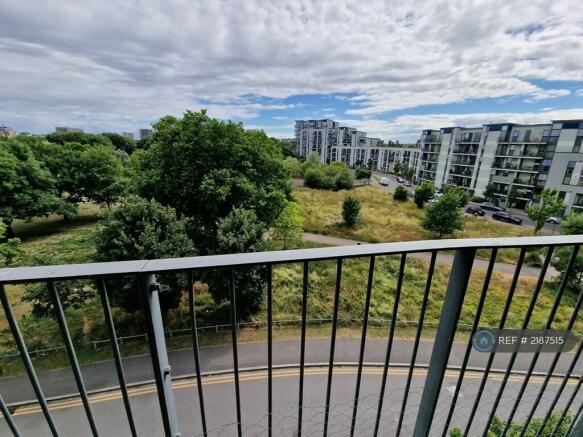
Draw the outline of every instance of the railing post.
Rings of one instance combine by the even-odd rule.
[[[424,388],[419,408],[413,436],[418,437],[428,437],[431,426],[432,420],[436,407],[458,321],[469,279],[476,250],[470,247],[456,250],[454,258],[450,277],[434,344]]]
[[[149,342],[161,411],[166,437],[180,437],[179,425],[173,393],[171,375],[171,369],[166,348],[164,328],[163,324],[158,292],[159,287],[154,274],[147,274],[142,277],[143,294],[145,317],[149,336],[145,337],[150,340]]]

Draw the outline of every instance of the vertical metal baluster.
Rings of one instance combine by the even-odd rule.
[[[71,367],[82,401],[93,436],[98,436],[98,433],[90,406],[83,379],[75,352],[74,347],[66,322],[65,316],[59,296],[53,281],[49,281],[47,284],[48,288],[54,307],[55,312],[66,349]]]
[[[559,429],[560,426],[564,420],[580,389],[583,382],[583,375],[579,376],[579,380],[570,397],[569,400],[563,409],[563,411],[560,417],[551,433],[551,437],[554,437]]]
[[[194,280],[192,271],[187,272],[187,278],[189,294],[189,307],[190,323],[192,339],[194,359],[197,384],[197,389],[198,395],[202,429],[205,437],[207,436],[207,428],[204,401],[202,382],[200,360],[198,338],[197,324],[195,310]]]
[[[554,248],[553,247],[549,247],[542,267],[539,274],[538,280],[530,301],[529,307],[523,321],[521,328],[523,330],[527,329],[545,278],[546,272],[551,260]],[[515,361],[518,354],[517,352],[513,352],[508,363],[504,376],[497,394],[485,429],[487,430],[490,426],[502,397],[513,367]],[[516,400],[512,409],[509,417],[502,432],[502,437],[506,434],[517,409],[522,396],[521,393]]]
[[[572,422],[565,435],[567,436],[580,437],[583,433],[583,414],[582,416],[583,408],[583,401],[574,417]],[[572,435],[571,431],[577,426],[577,427]]]
[[[374,432],[374,437],[377,437],[379,429],[386,386],[390,358],[393,342],[394,333],[397,320],[397,315],[405,267],[407,254],[406,253],[402,253],[394,301],[393,306],[388,338],[385,361],[383,369],[383,373],[381,381],[381,385]]]
[[[333,322],[331,336],[330,351],[327,384],[325,411],[323,435],[325,437],[327,436],[330,404],[331,390],[333,371],[334,358],[338,312],[340,290],[341,284],[342,266],[343,258],[337,258],[337,270],[334,299]]]
[[[0,411],[9,427],[15,437],[20,437],[21,435],[17,428],[15,423],[10,412],[5,403],[1,395],[0,396]]]
[[[501,317],[498,327],[498,329],[502,329],[505,324],[513,298],[516,287],[525,255],[526,249],[522,248],[520,252],[510,288]],[[471,413],[464,432],[463,437],[467,437],[469,432],[483,393],[490,371],[493,361],[495,357],[495,353],[491,352],[478,390],[472,409]]]
[[[554,320],[557,311],[560,305],[561,300],[567,285],[568,279],[571,273],[579,251],[579,245],[574,246],[570,257],[558,291],[546,324],[544,329],[550,329]],[[534,415],[544,391],[560,355],[560,353],[557,353],[545,380],[532,407],[519,435],[522,437],[526,431],[530,422]],[[526,388],[531,377],[541,352],[537,351],[534,355],[531,364],[523,382],[519,394],[520,397]],[[583,290],[579,296],[576,306],[568,323],[568,330],[570,330],[575,321],[583,300]]]
[[[15,318],[3,283],[0,283],[0,299],[14,339],[18,348],[24,365],[30,381],[46,420],[52,435],[58,437],[59,433],[55,425],[54,420],[49,410],[46,399],[35,371],[25,343]]]
[[[416,358],[417,354],[422,331],[425,314],[428,302],[429,294],[431,287],[432,279],[437,255],[437,251],[433,251],[431,255],[431,259],[429,267],[420,315],[412,354],[411,363],[408,373],[406,385],[397,427],[396,436],[400,436],[404,418],[410,387],[412,380]]]
[[[456,250],[445,296],[428,369],[413,435],[417,437],[427,437],[430,431],[448,361],[464,299],[471,274],[473,262],[475,257],[476,249],[472,248],[465,248]]]
[[[242,437],[242,422],[240,396],[239,375],[238,353],[237,338],[237,326],[236,303],[235,276],[234,270],[231,268],[230,273],[229,289],[230,287],[230,302],[231,322],[232,344],[233,352],[235,392],[236,398],[237,431],[239,437]]]
[[[484,281],[478,305],[476,310],[476,314],[470,334],[457,383],[455,389],[453,397],[442,434],[442,437],[447,437],[447,433],[455,408],[467,366],[472,349],[472,338],[478,327],[485,300],[489,286],[498,250],[497,248],[493,248]]]
[[[564,376],[560,386],[552,402],[550,407],[539,428],[535,437],[539,435],[543,431],[551,416],[555,407],[559,400],[562,394],[564,389],[568,382],[575,366],[580,357],[583,350],[583,340],[579,345],[574,357],[567,371]],[[563,411],[567,411],[567,406]]]
[[[362,371],[366,341],[367,330],[369,314],[370,303],[372,290],[372,286],[375,262],[375,257],[371,255],[369,266],[368,278],[363,318],[363,322],[360,348],[358,369],[357,373],[356,384],[353,408],[351,424],[350,437],[353,437],[354,435],[360,390]]]
[[[139,277],[141,284],[141,297],[144,310],[144,317],[146,322],[147,334],[147,339],[149,344],[157,389],[164,429],[166,437],[175,437],[180,436],[179,425],[172,387],[171,370],[168,359],[165,340],[163,323],[158,292],[159,287],[154,274],[144,274]]]
[[[301,328],[300,361],[299,388],[298,422],[298,437],[301,437],[302,433],[303,405],[304,375],[305,353],[306,329],[307,307],[308,278],[309,270],[309,266],[306,260],[303,265],[303,275],[302,298]]]
[[[268,307],[267,312],[268,334],[267,332],[268,342],[268,437],[272,437],[272,426],[273,388],[273,378],[272,367],[273,363],[272,356],[272,345],[273,341],[272,324],[272,308],[273,304],[272,287],[272,264],[267,264],[267,282],[268,286],[267,291],[267,303]]]
[[[132,436],[136,437],[137,434],[131,408],[123,367],[114,324],[113,322],[105,280],[101,278],[95,282],[97,282],[98,289],[110,340],[116,369],[128,421]]]

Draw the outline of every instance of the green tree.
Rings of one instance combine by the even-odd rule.
[[[421,226],[426,229],[432,232],[439,238],[445,235],[450,235],[462,228],[461,214],[459,210],[459,199],[453,192],[447,192],[438,201],[430,205],[426,210],[425,215],[421,220]]]
[[[284,139],[270,138],[280,149],[284,157],[297,157],[296,150],[296,144],[295,139]]]
[[[572,213],[565,218],[561,224],[561,234],[566,235],[578,235],[583,234],[583,213]],[[568,264],[573,249],[568,247],[562,248],[560,247],[555,250],[551,263],[556,270],[560,273],[560,278],[562,279]],[[580,290],[583,286],[583,254],[579,253],[576,258],[569,278],[568,287],[574,290]]]
[[[81,196],[99,204],[105,204],[109,207],[113,203],[121,196],[125,188],[125,184],[122,178],[123,167],[117,154],[110,147],[90,147],[83,151],[79,157],[79,173],[78,178],[81,189]]]
[[[291,246],[299,245],[303,238],[303,218],[301,214],[299,205],[295,202],[288,202],[278,218],[274,221],[272,237],[276,240],[283,242],[283,248],[287,249]]]
[[[396,161],[394,164],[393,169],[394,174],[399,175],[400,175],[403,168],[403,167],[400,161]]]
[[[354,178],[348,169],[344,169],[339,172],[335,177],[334,181],[336,190],[340,190],[344,189],[349,190],[353,188],[354,184]]]
[[[320,157],[318,153],[312,153],[307,156],[305,160],[302,164],[302,171],[305,178],[305,174],[309,169],[314,168],[320,168],[323,166],[320,162]]]
[[[346,226],[353,227],[359,223],[360,219],[360,213],[361,205],[360,200],[350,194],[345,196],[343,203],[343,207],[342,211],[343,221]]]
[[[304,186],[311,188],[324,188],[325,184],[325,181],[328,177],[324,173],[318,166],[314,168],[308,168],[304,174]]]
[[[94,134],[79,132],[55,132],[46,135],[46,138],[49,142],[57,144],[76,143],[93,146],[104,146],[113,147],[111,141],[106,136],[99,134]]]
[[[424,204],[433,197],[435,190],[434,186],[428,182],[424,181],[416,188],[415,193],[414,201],[418,208],[423,208]]]
[[[6,230],[6,226],[0,218],[0,257],[2,257],[4,265],[7,266],[11,265],[15,259],[24,255],[24,251],[21,246],[21,242],[19,238],[13,238],[7,239],[5,238]]]
[[[202,254],[213,252],[219,247],[217,236],[218,223],[235,208],[243,208],[254,212],[259,222],[266,228],[272,225],[285,206],[286,200],[291,198],[291,182],[283,163],[283,157],[279,148],[261,131],[246,131],[241,124],[222,121],[208,117],[205,111],[195,113],[187,111],[182,118],[167,116],[154,125],[155,129],[148,149],[139,154],[132,166],[136,189],[143,197],[156,199],[160,203],[174,207],[178,214],[187,218],[189,222],[189,232]]]
[[[115,133],[106,132],[102,134],[104,137],[108,138],[111,143],[115,149],[121,150],[130,155],[135,151],[136,147],[136,142],[132,139],[126,137],[122,135]]]
[[[355,178],[358,179],[370,179],[372,172],[370,169],[361,166],[361,167],[356,168],[355,173]]]
[[[29,146],[23,142],[16,140],[0,143],[0,214],[6,226],[6,232],[9,239],[14,237],[12,226],[13,221],[17,219],[29,220],[35,217],[45,216],[51,213],[63,214],[71,210],[70,206],[59,197],[55,185],[55,179],[42,163],[37,160]]]
[[[227,217],[220,219],[217,224],[217,236],[218,246],[215,252],[219,254],[256,252],[265,250],[267,246],[263,238],[266,228],[261,222],[254,211],[240,208],[234,208]],[[262,268],[255,267],[237,269],[233,272],[235,280],[237,316],[239,320],[245,320],[258,311],[266,291],[266,283]],[[210,292],[217,303],[225,302],[230,299],[229,290],[231,277],[229,272],[214,270],[203,277],[208,283]]]
[[[512,207],[515,203],[519,197],[519,193],[516,187],[512,186],[507,195],[507,205],[508,207]]]
[[[415,174],[415,169],[411,167],[407,167],[403,172],[403,174],[404,178],[408,180],[412,180]]]
[[[293,157],[287,157],[283,162],[283,164],[286,169],[290,175],[291,176],[297,178],[301,178],[302,176],[302,166],[300,162],[297,158]]]
[[[533,220],[535,225],[534,230],[535,235],[542,229],[547,219],[559,213],[559,212],[564,206],[563,201],[557,197],[557,190],[548,188],[542,191],[539,202],[538,204],[528,207],[527,210],[528,217]]]
[[[400,186],[397,186],[393,194],[393,196],[394,200],[401,201],[407,201],[408,199],[408,194],[406,189],[402,185],[398,185]]]
[[[451,196],[456,198],[458,203],[458,207],[462,208],[462,207],[466,206],[469,201],[469,196],[466,190],[459,187],[450,185],[445,187],[444,193],[449,193]]]
[[[486,200],[490,201],[496,191],[496,188],[494,184],[490,183],[488,183],[485,188],[483,192],[483,196]]]
[[[186,220],[177,218],[176,211],[153,200],[149,201],[135,196],[129,196],[116,208],[108,211],[95,233],[96,245],[96,261],[142,260],[191,256],[196,254],[195,248],[187,233]],[[112,280],[111,294],[112,304],[123,308],[127,311],[134,311],[142,307],[138,295],[138,284],[131,278]],[[162,311],[178,306],[181,291],[184,285],[177,275],[159,275],[159,281],[161,285],[160,296]]]

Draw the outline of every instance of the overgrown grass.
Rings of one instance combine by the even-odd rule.
[[[420,226],[419,221],[424,215],[424,211],[416,207],[410,199],[406,202],[394,201],[392,194],[375,187],[366,186],[353,189],[351,193],[360,200],[362,205],[359,225],[353,228],[346,227],[342,223],[341,213],[343,200],[347,192],[343,191],[336,192],[298,187],[294,192],[294,196],[302,208],[305,231],[321,234],[373,243],[434,239],[434,235]],[[509,224],[497,222],[487,218],[468,216],[464,218],[464,230],[455,234],[452,238],[511,237],[532,236],[532,230]],[[518,251],[510,250],[499,253],[499,261],[510,262],[517,256]]]

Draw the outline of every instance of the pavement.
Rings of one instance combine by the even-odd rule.
[[[325,398],[330,339],[309,339],[306,344],[306,363],[316,364],[306,370],[304,420],[304,435],[321,435]],[[208,424],[212,436],[230,436],[236,434],[233,380],[231,375],[205,376],[203,383]],[[367,339],[364,359],[367,364],[363,375],[356,435],[371,434],[375,416],[382,369],[372,363],[382,364],[386,351],[386,339]],[[401,407],[413,345],[411,340],[395,340],[383,410],[381,428],[383,435],[394,432]],[[244,436],[266,435],[267,391],[265,370],[241,373],[241,392]],[[297,426],[298,382],[298,369],[275,370],[274,385],[274,435],[291,436]],[[334,368],[329,435],[346,435],[349,428],[355,385],[355,368],[343,366]],[[91,396],[92,410],[102,435],[130,435],[120,394],[118,390]],[[147,386],[130,389],[132,409],[140,436],[163,436],[155,387]],[[189,378],[173,382],[182,435],[199,435],[201,428],[195,381]],[[433,346],[432,341],[421,341],[406,409],[402,435],[411,435],[427,371],[422,366],[428,363]],[[76,397],[50,403],[58,429],[66,436],[90,435],[80,400]],[[472,370],[465,376],[453,421],[454,425],[464,425],[483,374]],[[43,416],[36,405],[16,409],[15,420],[23,435],[50,436]],[[40,381],[47,396],[76,392],[73,378],[68,368],[41,373]],[[88,390],[112,386],[116,383],[113,362],[104,362],[81,367]],[[232,369],[232,346],[201,348],[201,361],[204,372]],[[240,368],[249,368],[265,365],[267,355],[266,342],[239,344]],[[434,427],[440,429],[443,425],[457,380],[457,370],[447,371],[435,416]],[[7,402],[29,399],[31,393],[27,378],[5,378],[0,381],[0,392]],[[150,356],[125,358],[124,368],[129,382],[152,380]],[[490,375],[475,423],[476,430],[482,427],[499,388],[502,374]],[[274,342],[273,355],[275,365],[294,364],[299,361],[299,340]],[[169,352],[173,376],[193,374],[194,369],[192,350]],[[335,364],[357,362],[360,342],[354,339],[337,339]],[[518,393],[523,377],[519,374],[511,376],[498,410],[504,416]],[[524,417],[537,394],[543,379],[537,376],[531,379],[524,396],[524,406],[518,409],[517,419]],[[542,399],[540,414],[544,413],[561,382],[560,378],[553,378]],[[461,364],[467,344],[455,342],[448,362],[453,366]],[[533,354],[519,354],[513,368],[519,371],[528,368]],[[469,367],[483,367],[488,355],[472,351]],[[497,354],[492,368],[505,369],[510,354]],[[541,354],[536,370],[545,370],[555,354]],[[559,361],[557,373],[564,372],[574,355],[566,353]],[[575,386],[576,380],[570,380],[557,408],[563,405]],[[0,435],[9,435],[5,422],[0,419]],[[583,369],[583,360],[579,360],[576,369]]]

